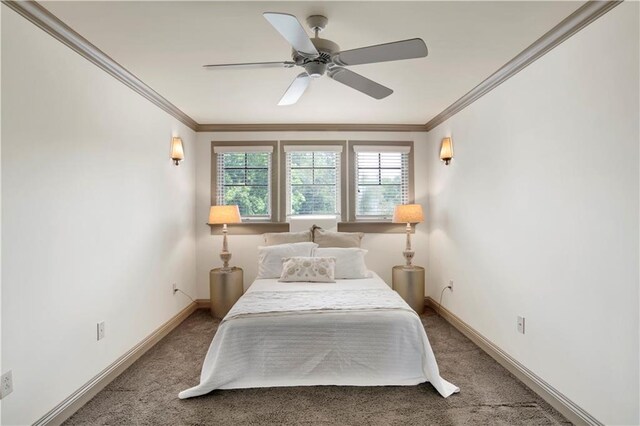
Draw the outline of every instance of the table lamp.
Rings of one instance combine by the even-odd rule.
[[[411,248],[411,223],[420,223],[424,221],[422,206],[418,204],[407,204],[405,205],[398,205],[395,207],[392,221],[394,223],[406,223],[406,247],[403,253],[406,260],[405,268],[413,268],[412,261],[415,253]]]
[[[211,225],[218,224],[223,224],[223,246],[221,254],[220,252],[220,257],[223,262],[223,271],[228,271],[232,269],[229,266],[229,261],[232,255],[228,250],[227,235],[227,224],[241,223],[241,218],[238,206],[236,205],[222,205],[218,206],[211,206],[210,209],[209,219],[208,223]]]

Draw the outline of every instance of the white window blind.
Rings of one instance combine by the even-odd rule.
[[[327,214],[340,215],[340,164],[341,146],[314,146],[314,150],[310,150],[308,145],[297,150],[292,146],[285,146],[286,163],[287,215]]]
[[[271,197],[272,185],[271,178],[272,148],[247,147],[245,150],[241,147],[214,147],[217,159],[217,173],[216,204],[221,205],[238,205],[242,219],[252,219],[269,220],[271,216]]]
[[[395,205],[408,203],[409,193],[409,147],[354,146],[356,181],[356,219],[388,219],[392,217]]]

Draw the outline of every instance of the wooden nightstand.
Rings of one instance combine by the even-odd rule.
[[[233,267],[226,271],[221,268],[215,268],[210,271],[210,290],[211,314],[215,317],[221,319],[225,316],[236,302],[243,295],[243,270],[237,267]]]
[[[418,314],[422,314],[424,310],[425,296],[425,270],[423,267],[415,266],[408,268],[405,266],[394,266],[392,273],[392,287]]]

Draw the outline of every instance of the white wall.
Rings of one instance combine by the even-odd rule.
[[[209,269],[222,266],[219,256],[223,237],[211,235],[207,224],[209,208],[211,204],[211,141],[217,141],[334,140],[359,140],[414,141],[415,183],[415,201],[424,204],[427,194],[425,161],[427,150],[426,133],[359,132],[231,132],[227,133],[198,133],[196,150],[197,164],[196,190],[197,194],[196,209],[197,267],[198,298],[209,298]],[[391,268],[396,265],[405,263],[402,254],[405,242],[405,234],[368,234],[363,238],[362,247],[369,250],[366,259],[367,265],[384,279],[387,283],[391,284]],[[261,235],[229,235],[230,250],[233,255],[231,264],[243,268],[245,289],[253,282],[257,274],[257,247],[264,244]],[[426,266],[427,258],[427,227],[423,224],[417,226],[412,242],[416,255],[414,261],[416,265]]]
[[[1,298],[2,290],[2,227],[1,225],[2,211],[2,145],[1,141],[2,129],[1,125],[2,121],[0,118],[0,375],[4,373],[2,361],[2,296]],[[2,73],[1,72],[2,67],[1,42],[0,44],[0,82]],[[5,8],[0,7],[0,32],[1,30],[2,15]],[[0,425],[2,422],[2,401],[0,401]],[[0,117],[2,108],[0,103]]]
[[[639,298],[639,86],[638,3],[626,1],[505,83],[429,133],[429,267],[428,294],[436,299],[450,278],[455,280],[455,292],[445,293],[444,306],[605,424],[639,424],[638,302]],[[456,157],[448,168],[437,161],[440,138],[452,135]],[[516,316],[526,316],[526,335],[516,333]]]
[[[195,193],[194,132],[2,4],[2,371],[13,370],[14,392],[2,401],[2,425],[31,424],[190,303],[183,295],[171,295],[172,281],[190,293],[195,294]],[[177,168],[169,160],[169,146],[172,134],[181,136],[186,145],[186,161]],[[106,339],[96,342],[96,322],[106,321]]]

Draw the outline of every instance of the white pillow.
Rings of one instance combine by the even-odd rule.
[[[282,274],[279,281],[284,282],[321,282],[325,283],[330,282],[335,282],[335,269],[336,259],[333,257],[292,257],[283,259],[283,265]]]
[[[360,248],[313,248],[313,257],[336,257],[335,279],[352,279],[369,278],[371,275],[365,263],[364,257],[368,251]]]
[[[312,250],[319,245],[311,242],[301,242],[299,243],[293,243],[268,246],[258,246],[258,270],[257,279],[272,278],[279,278],[282,273],[282,258],[301,256],[311,256]]]

